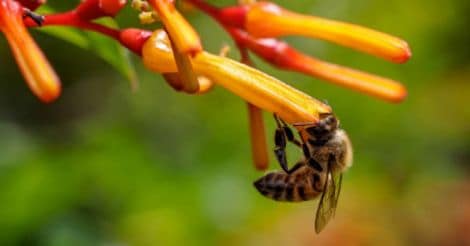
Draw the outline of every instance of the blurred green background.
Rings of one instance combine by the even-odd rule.
[[[3,80],[0,84],[0,245],[378,245],[470,245],[470,239],[470,54],[470,2],[466,0],[437,1],[415,0],[374,1],[370,0],[331,0],[275,1],[291,10],[356,23],[399,36],[408,41],[413,51],[413,58],[405,65],[392,64],[342,47],[303,38],[287,38],[295,47],[326,60],[397,79],[409,88],[409,97],[403,104],[393,105],[299,74],[277,70],[256,59],[258,67],[317,98],[328,100],[352,139],[355,151],[355,163],[345,176],[336,217],[319,236],[315,234],[313,225],[316,201],[297,204],[276,203],[259,195],[251,183],[264,174],[255,170],[252,164],[245,102],[221,88],[203,96],[191,96],[173,91],[159,76],[144,69],[137,58],[133,56],[140,81],[140,89],[133,94],[126,79],[92,53],[37,31],[32,32],[63,80],[63,95],[55,104],[42,105],[26,87],[4,39],[0,39],[0,76]],[[207,49],[216,53],[224,43],[232,44],[229,38],[216,23],[202,13],[192,12],[186,15],[199,32]],[[116,19],[123,26],[136,26],[136,12],[126,8]],[[50,1],[49,5],[59,9],[69,9],[79,1]],[[270,146],[274,125],[270,114],[265,114]],[[291,162],[295,161],[298,151],[290,149]],[[211,1],[221,6],[235,1]],[[271,170],[279,166],[271,158]],[[229,55],[237,59],[236,49]]]

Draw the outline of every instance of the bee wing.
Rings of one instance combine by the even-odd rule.
[[[335,196],[336,194],[335,200],[335,204],[333,212],[333,217],[335,214],[337,205],[339,198],[339,197],[341,190],[342,184],[342,180],[343,176],[341,172],[338,176],[338,174],[336,174],[336,178],[333,178],[336,183],[336,187]],[[333,176],[335,176],[334,174]],[[339,175],[339,179],[338,177]]]
[[[328,176],[324,186],[323,192],[316,212],[315,224],[315,228],[316,234],[323,230],[325,226],[326,226],[330,219],[334,217],[341,188],[342,174],[338,173],[332,173],[330,169],[328,171]]]

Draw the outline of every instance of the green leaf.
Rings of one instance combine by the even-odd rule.
[[[85,49],[89,49],[90,43],[90,41],[83,32],[73,29],[67,27],[47,26],[48,27],[43,27],[36,29],[47,34],[63,40],[75,45],[81,48]]]
[[[130,56],[130,52],[116,41],[115,40],[97,33],[91,32],[87,32],[86,35],[90,43],[89,50],[93,51],[97,54],[104,60],[110,64],[129,80],[132,88],[135,89],[137,88],[137,77],[136,72],[132,63]],[[111,27],[117,27],[117,23],[112,19],[108,18],[105,18],[100,21],[100,23]]]
[[[117,41],[101,34],[89,31],[83,31],[79,29],[71,27],[47,26],[49,27],[42,27],[37,29],[47,34],[63,40],[79,47],[93,52],[109,64],[121,74],[129,80],[132,89],[136,89],[138,85],[138,81],[136,72],[131,60],[130,52]],[[111,27],[116,28],[118,27],[117,23],[111,18],[102,18],[98,23]],[[41,13],[49,13],[54,12],[50,7],[41,7]]]

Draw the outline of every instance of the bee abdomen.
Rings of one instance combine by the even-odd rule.
[[[298,177],[293,177],[283,172],[277,172],[273,173],[270,173],[262,177],[258,180],[254,182],[254,185],[259,192],[263,195],[267,197],[277,201],[294,202],[298,202],[310,200],[316,197],[320,193],[315,191],[309,183],[302,180],[298,180]]]

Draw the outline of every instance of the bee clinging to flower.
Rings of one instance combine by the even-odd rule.
[[[322,114],[319,123],[299,123],[294,125],[298,130],[301,140],[295,139],[293,134],[289,127],[282,120],[275,116],[278,127],[275,134],[275,154],[283,170],[269,173],[258,180],[254,183],[257,190],[263,195],[276,201],[293,202],[299,202],[312,200],[321,195],[316,214],[315,223],[315,229],[318,234],[323,229],[335,213],[341,188],[342,178],[342,173],[348,169],[352,164],[352,148],[350,140],[345,131],[339,128],[339,122],[333,114]],[[286,158],[285,149],[287,141],[291,142],[303,149],[303,158],[295,165],[290,169],[288,169]]]

